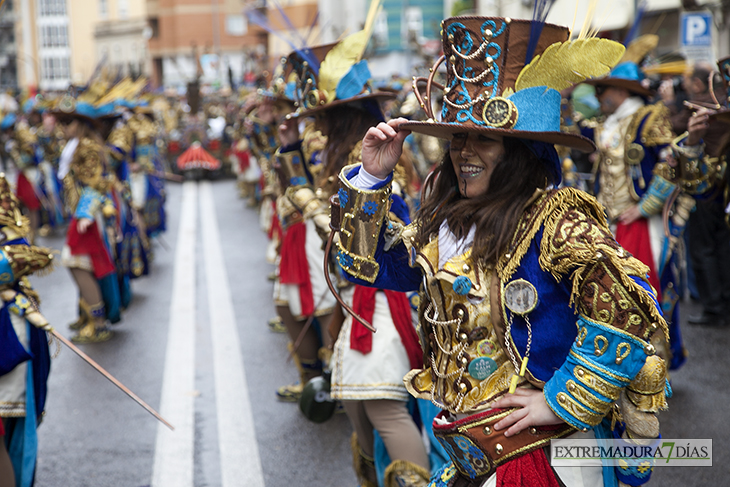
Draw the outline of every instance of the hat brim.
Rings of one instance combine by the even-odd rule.
[[[341,100],[337,100],[315,107],[292,113],[290,118],[301,117],[307,117],[314,116],[326,110],[350,103],[359,102],[370,100],[375,100],[380,103],[388,100],[397,98],[397,93],[383,92],[378,91]]]
[[[655,93],[654,91],[644,87],[640,82],[622,78],[602,78],[585,80],[584,83],[595,86],[605,86],[625,89],[634,94],[645,97],[653,97]]]
[[[487,134],[520,139],[532,140],[569,147],[585,152],[594,152],[596,147],[592,140],[582,135],[551,131],[537,132],[515,130],[473,126],[468,126],[456,123],[407,122],[399,125],[399,129],[407,130],[432,136],[447,139],[454,134],[466,132]]]
[[[67,124],[74,120],[78,120],[92,125],[98,128],[102,123],[97,119],[80,114],[76,112],[66,112],[58,110],[48,111],[58,122]]]

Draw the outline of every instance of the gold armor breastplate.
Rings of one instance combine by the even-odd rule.
[[[438,263],[438,239],[435,239],[417,254],[416,261],[425,270],[423,302],[419,311],[421,326],[426,326],[425,334],[429,343],[430,356],[426,359],[431,368],[411,371],[404,379],[409,392],[417,397],[429,399],[436,405],[453,413],[470,413],[484,408],[500,394],[508,390],[510,379],[515,371],[498,340],[493,324],[490,297],[490,275],[480,270],[474,271],[469,263],[470,252],[452,258],[441,269],[434,273],[434,263]],[[467,294],[456,293],[459,279],[468,278],[474,285]]]

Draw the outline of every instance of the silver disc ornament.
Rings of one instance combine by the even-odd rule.
[[[504,301],[505,305],[512,313],[523,316],[534,310],[538,303],[538,294],[536,289],[529,281],[522,279],[518,279],[508,283],[504,289]]]

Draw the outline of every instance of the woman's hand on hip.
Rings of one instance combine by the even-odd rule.
[[[362,154],[363,168],[370,174],[380,179],[384,179],[392,172],[398,161],[402,153],[403,143],[405,139],[411,132],[407,130],[399,130],[398,127],[402,124],[409,121],[404,118],[397,118],[386,123],[382,122],[375,127],[371,127],[367,132],[363,140],[362,149]]]
[[[560,424],[564,421],[556,415],[549,407],[541,390],[528,388],[517,388],[514,394],[506,394],[491,405],[495,408],[503,408],[518,407],[518,410],[514,411],[494,425],[495,430],[500,430],[508,428],[503,434],[507,437],[512,436],[531,426],[539,426]]]

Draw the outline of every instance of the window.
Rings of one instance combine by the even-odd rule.
[[[66,80],[70,78],[70,63],[68,57],[55,57],[51,58],[42,58],[42,78],[49,81],[60,80]]]
[[[109,11],[108,10],[108,0],[99,0],[99,15],[101,19],[107,19]]]
[[[373,38],[375,49],[387,49],[389,46],[389,33],[387,12],[384,9],[376,18],[373,28]]]
[[[121,19],[125,19],[129,16],[129,11],[128,0],[118,0],[117,2],[118,10],[118,14],[120,18]]]
[[[150,37],[151,38],[157,38],[159,35],[159,19],[156,17],[152,18],[149,18],[149,26],[151,30]]]
[[[242,36],[246,34],[247,30],[247,26],[245,18],[243,15],[226,15],[225,20],[225,30],[228,35],[235,36]]]

